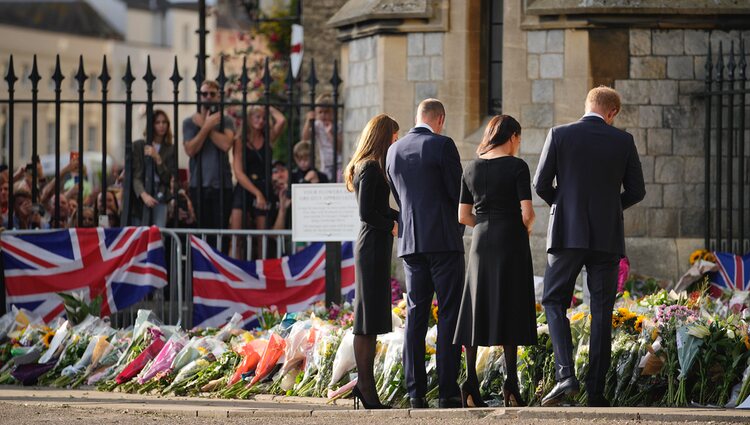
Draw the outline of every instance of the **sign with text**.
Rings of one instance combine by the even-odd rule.
[[[339,242],[356,240],[361,226],[355,195],[347,190],[345,184],[323,183],[325,184],[292,184],[292,239],[296,242]]]

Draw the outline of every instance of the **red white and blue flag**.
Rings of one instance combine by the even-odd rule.
[[[248,329],[258,325],[257,315],[262,311],[274,307],[281,313],[303,311],[315,302],[325,298],[325,246],[322,242],[312,244],[296,254],[276,259],[249,261],[236,260],[218,252],[202,239],[191,236],[193,295],[193,325],[200,328],[219,327],[228,322],[235,312],[242,316],[242,326]],[[352,242],[342,243],[342,260],[341,283],[343,296],[353,294],[354,284],[354,264]]]
[[[0,238],[4,271],[7,304],[33,311],[47,322],[65,313],[62,301],[57,292],[78,293],[89,299],[102,295],[102,317],[123,309],[138,302],[154,289],[166,287],[167,279],[162,240],[158,227],[126,227],[109,229],[99,228],[81,228],[39,233],[14,235],[5,232]]]
[[[710,278],[711,284],[713,285],[712,292],[718,293],[726,291],[745,291],[750,290],[750,252],[743,256],[735,255],[730,253],[714,252],[717,261],[718,271],[711,273]]]

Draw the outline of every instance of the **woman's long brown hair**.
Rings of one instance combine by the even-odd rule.
[[[344,175],[346,186],[349,191],[354,191],[354,179],[358,167],[369,161],[376,161],[384,173],[386,155],[394,134],[399,130],[399,125],[394,119],[385,114],[379,114],[371,119],[364,128],[361,135],[356,149],[351,160],[345,170]]]

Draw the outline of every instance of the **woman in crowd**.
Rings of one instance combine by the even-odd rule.
[[[378,400],[373,369],[377,335],[392,331],[391,317],[390,267],[393,238],[397,231],[397,212],[389,207],[389,187],[385,172],[385,161],[388,148],[397,139],[399,127],[395,120],[384,114],[380,114],[370,120],[362,132],[355,152],[344,173],[347,189],[356,193],[362,225],[354,249],[356,282],[354,306],[354,350],[359,380],[351,392],[361,401],[365,408],[372,409],[388,408]]]
[[[518,385],[516,366],[518,345],[533,345],[537,343],[532,264],[528,237],[535,217],[531,199],[530,176],[528,165],[517,157],[521,141],[521,126],[512,116],[500,115],[492,118],[485,129],[483,138],[477,150],[479,158],[472,161],[463,171],[459,210],[459,223],[474,227],[462,300],[453,343],[465,345],[467,378],[461,389],[463,405],[467,407],[486,407],[479,393],[479,383],[476,373],[477,346],[503,345],[507,376],[503,388],[505,406],[525,406]]]
[[[134,204],[131,213],[134,225],[155,225],[161,227],[165,227],[167,223],[167,207],[170,196],[169,187],[175,153],[169,119],[164,111],[156,109],[153,113],[153,138],[150,142],[143,139],[133,142],[133,178]],[[146,188],[146,181],[150,178],[153,182],[152,188]]]
[[[237,136],[234,141],[233,154],[233,168],[237,184],[234,189],[230,222],[230,229],[243,229],[243,204],[250,216],[250,228],[265,229],[267,225],[268,199],[269,195],[266,191],[266,143],[265,137],[266,116],[264,107],[254,106],[247,111],[247,127],[243,141],[243,131],[238,131]],[[269,107],[272,120],[270,124],[270,145],[267,150],[270,152],[284,127],[286,120],[283,114],[274,107]],[[233,256],[239,257],[239,250],[234,249]]]

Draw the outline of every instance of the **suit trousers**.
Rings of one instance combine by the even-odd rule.
[[[591,334],[589,344],[589,370],[585,381],[587,394],[603,394],[606,374],[609,368],[611,353],[612,312],[616,295],[618,270],[620,255],[585,249],[555,249],[549,251],[544,281],[544,291],[542,303],[544,307],[554,351],[556,364],[556,378],[558,382],[575,374],[571,333],[569,320],[565,314],[570,305],[577,276],[585,264],[587,272],[587,283],[590,294],[590,308],[592,317]]]
[[[460,368],[461,346],[452,344],[461,301],[464,275],[464,254],[460,252],[442,252],[440,253],[419,253],[403,257],[407,292],[407,312],[404,347],[403,351],[404,369],[408,392],[411,398],[420,398],[425,396],[427,388],[425,356],[425,341],[433,295],[437,293],[438,311],[438,328],[436,354],[439,390],[439,398],[444,399],[457,397],[460,393],[457,381]]]

